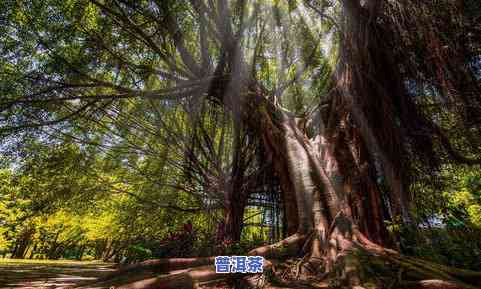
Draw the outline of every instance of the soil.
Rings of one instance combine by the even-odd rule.
[[[9,260],[5,262],[0,261],[0,288],[61,288],[70,287],[87,282],[95,282],[95,280],[108,274],[115,270],[114,268],[115,264],[93,262],[59,261]]]

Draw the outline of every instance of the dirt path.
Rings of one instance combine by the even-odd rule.
[[[98,278],[107,274],[113,271],[113,264],[93,262],[57,261],[48,261],[22,260],[16,261],[12,260],[4,261],[0,261],[0,289],[11,288],[60,288],[70,286],[89,281],[94,281]]]

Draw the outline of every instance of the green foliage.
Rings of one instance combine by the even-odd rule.
[[[216,221],[223,217],[220,209],[194,212],[210,206],[223,205],[229,176],[246,167],[243,181],[248,185],[257,172],[246,163],[234,163],[236,141],[257,145],[256,132],[244,132],[234,141],[233,117],[211,99],[204,101],[206,92],[216,86],[206,82],[214,75],[213,67],[236,54],[218,73],[234,75],[237,56],[248,64],[240,70],[260,84],[262,96],[271,96],[274,104],[306,121],[308,139],[320,127],[309,127],[308,118],[320,112],[324,99],[332,90],[332,72],[341,35],[332,21],[313,21],[301,1],[262,1],[243,10],[239,6],[232,9],[232,23],[216,23],[226,20],[220,9],[207,16],[187,1],[107,1],[92,2],[80,0],[0,1],[0,96],[0,153],[8,150],[12,156],[0,158],[0,163],[5,169],[0,171],[0,252],[16,253],[21,257],[118,259],[122,255],[131,261],[155,257],[213,255],[219,249],[227,254],[243,254],[270,239],[268,227],[245,226],[240,243],[215,244]],[[472,268],[479,265],[479,244],[481,225],[481,174],[473,169],[451,168],[440,172],[443,184],[436,189],[420,181],[413,186],[416,209],[413,214],[418,224],[435,217],[443,221],[444,227],[402,227],[399,220],[386,224],[391,233],[399,237],[401,248],[407,253]],[[443,127],[455,127],[455,117],[426,109],[422,111],[427,117],[436,116]],[[385,65],[372,59],[359,59],[359,73],[372,78],[369,62]],[[221,37],[230,30],[241,37],[241,56],[231,49],[238,40]],[[329,14],[339,8],[330,1],[316,1],[321,11]],[[246,159],[265,159],[267,152],[257,148]],[[348,114],[346,125],[357,130],[356,119]],[[194,232],[182,232],[182,225],[192,220]],[[398,127],[403,135],[422,133],[405,131],[418,126]],[[480,6],[475,1],[466,1],[466,7],[474,11]],[[330,49],[320,46],[324,37],[332,38]],[[368,79],[367,85],[353,85],[374,91],[369,82],[376,84],[376,79]],[[372,28],[390,21],[380,18],[372,22]],[[418,97],[428,104],[439,95]],[[390,99],[384,110],[396,114]],[[336,105],[343,105],[348,113],[351,104],[336,100]],[[455,147],[468,147],[467,143],[455,141]],[[479,13],[470,11],[467,16],[474,20]],[[248,221],[259,224],[264,221],[257,217]],[[277,121],[282,116],[278,113],[271,116]],[[258,112],[267,113],[263,103]],[[230,109],[237,108],[237,102],[231,102]],[[371,39],[368,33],[358,39]],[[342,81],[356,83],[354,79],[347,78]],[[416,143],[406,146],[415,151]],[[446,53],[451,53],[452,47],[446,46]],[[432,78],[421,73],[418,78]],[[181,84],[182,89],[171,89]],[[250,151],[242,146],[239,151]]]
[[[476,229],[481,230],[481,172],[477,171],[468,171],[461,177],[461,181],[458,188],[445,193],[445,197],[449,200],[446,212],[446,221],[448,226],[453,227],[468,226]]]
[[[140,176],[121,167],[114,158],[88,151],[83,147],[69,143],[50,145],[33,143],[24,150],[28,154],[15,169],[0,170],[0,253],[11,253],[16,245],[25,238],[29,245],[23,253],[23,257],[52,258],[110,258],[109,255],[134,254],[136,259],[153,255],[136,252],[131,246],[142,246],[154,240],[158,243],[168,236],[169,231],[184,222],[184,214],[173,212],[167,214],[166,210],[152,205],[164,192],[154,191],[154,187],[145,182]],[[193,204],[188,195],[180,193],[173,196],[172,202]],[[150,170],[157,171],[159,167],[151,166]],[[202,222],[200,218],[196,225],[200,227]]]
[[[441,175],[446,182],[444,192],[422,191],[418,192],[425,200],[417,206],[416,214],[420,223],[418,227],[395,224],[391,226],[394,234],[399,236],[401,248],[405,253],[425,258],[437,262],[460,267],[475,269],[481,267],[481,200],[480,196],[481,188],[481,173],[477,167],[468,168],[457,166],[444,168]]]
[[[151,259],[153,255],[152,256],[152,251],[146,248],[145,248],[141,245],[130,245],[127,249],[125,255],[127,262],[142,261],[147,259]]]

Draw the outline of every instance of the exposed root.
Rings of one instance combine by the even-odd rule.
[[[205,283],[209,283],[213,281],[220,281],[224,279],[237,279],[242,276],[245,277],[244,274],[222,274],[216,273],[213,266],[203,266],[186,270],[181,270],[177,272],[172,272],[172,274],[165,276],[152,278],[135,282],[117,287],[119,289],[194,289],[198,288],[199,285]],[[264,271],[272,267],[272,263],[268,261],[264,263]],[[250,273],[247,277],[252,277]]]
[[[481,272],[473,271],[472,270],[460,269],[439,264],[411,257],[403,257],[406,261],[414,265],[419,266],[425,268],[437,270],[448,274],[451,276],[461,279],[473,284],[481,286]]]
[[[94,284],[87,284],[83,288],[102,287],[113,287],[117,289],[148,289],[152,288],[165,289],[192,289],[197,288],[201,284],[221,281],[227,279],[238,279],[241,277],[248,277],[253,275],[251,274],[247,275],[243,274],[220,274],[215,272],[214,266],[210,265],[201,265],[214,262],[214,257],[206,258],[182,258],[166,259],[150,260],[127,266],[101,280],[97,280]],[[265,260],[264,265],[264,270],[268,270],[273,267],[271,261]],[[162,272],[168,272],[168,275],[156,276],[155,275]],[[141,274],[146,277],[135,278]],[[181,268],[187,268],[189,269],[175,270]],[[146,274],[149,270],[152,274]]]
[[[177,270],[213,264],[215,260],[214,257],[204,257],[200,258],[175,258],[157,259],[147,260],[139,263],[126,265],[121,267],[116,271],[100,279],[100,281],[105,280],[111,279],[124,274],[132,272],[145,271],[151,271],[157,273],[162,273]]]
[[[458,269],[447,270],[448,267],[435,264],[433,266],[428,262],[410,257],[406,257],[399,254],[393,254],[391,250],[380,254],[379,250],[371,250],[367,249],[359,243],[355,242],[354,246],[338,255],[333,270],[329,276],[334,287],[345,288],[351,288],[355,286],[360,286],[364,288],[442,288],[471,289],[478,288],[479,283],[479,279],[471,279],[475,272],[468,271],[470,278],[465,277],[461,278],[454,273]]]
[[[259,255],[269,259],[273,259],[282,258],[288,256],[293,256],[297,255],[302,247],[303,243],[306,239],[306,235],[301,234],[297,233],[290,236],[285,239],[274,244],[269,245],[260,247],[252,250],[248,252],[248,255]]]
[[[272,271],[281,282],[290,282],[319,280],[325,277],[329,279],[331,287],[338,288],[443,288],[456,288],[473,289],[481,285],[481,272],[477,272],[453,268],[410,257],[403,256],[397,252],[378,245],[372,242],[340,216],[335,229],[331,232],[327,247],[321,248],[322,256],[312,264],[308,254],[286,270],[294,272],[289,279],[281,272]],[[292,256],[297,256],[304,246],[300,242],[310,242],[310,238],[304,237],[300,238],[295,235],[281,242],[251,251],[273,257],[278,256],[280,251],[286,253],[284,248],[289,247]],[[318,267],[300,274],[301,265]]]
[[[461,289],[465,287],[460,287],[459,285],[452,282],[441,280],[421,280],[423,281],[411,282],[404,282],[402,283],[404,288],[428,289]]]
[[[263,286],[271,279],[293,288],[326,288],[325,280],[329,281],[330,288],[382,288],[391,289],[395,288],[460,289],[473,289],[481,285],[481,273],[468,270],[457,269],[402,255],[395,251],[384,248],[370,241],[354,227],[343,229],[339,227],[332,231],[326,247],[322,248],[322,255],[313,259],[310,253],[293,262],[291,266],[284,266],[289,260],[280,262],[275,265],[267,259],[264,265],[265,275],[221,274],[216,273],[213,265],[215,257],[199,258],[179,258],[150,260],[123,267],[108,277],[112,277],[139,272],[168,273],[168,275],[160,276],[151,275],[142,280],[126,282],[115,288],[124,289],[194,289],[203,284],[225,280],[231,281],[243,279],[249,288],[257,285],[252,285],[262,279]],[[250,251],[248,255],[260,255],[270,259],[285,258],[291,256],[297,256],[313,242],[307,235],[295,234],[275,244],[260,247]]]
[[[171,274],[166,276],[158,277],[151,278],[127,284],[115,288],[122,289],[154,289],[152,288],[161,289],[193,289],[197,288],[199,282],[206,282],[218,279],[220,280],[227,277],[225,274],[220,274],[216,273],[214,269],[210,266],[204,266],[193,269],[183,270],[180,272]]]

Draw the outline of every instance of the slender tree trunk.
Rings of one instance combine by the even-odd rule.
[[[81,261],[83,257],[85,251],[85,247],[87,246],[83,245],[79,248],[79,250],[77,256],[77,260]]]
[[[225,211],[225,239],[232,242],[236,242],[240,241],[241,235],[241,231],[243,227],[243,220],[245,208],[247,201],[246,197],[242,194],[235,192],[233,192],[228,195],[230,195],[229,199],[225,201],[226,210]]]
[[[19,243],[17,239],[15,242],[15,245],[11,253],[11,258],[15,258],[17,250],[18,250]]]
[[[113,249],[114,241],[108,239],[107,238],[105,247],[102,253],[102,260],[106,262],[110,257]]]
[[[16,244],[13,252],[12,253],[12,258],[16,259],[20,259],[24,258],[28,248],[31,242],[31,237],[32,237],[34,233],[34,229],[25,229],[18,239],[16,240]]]
[[[247,157],[245,152],[247,144],[245,144],[242,134],[243,129],[238,111],[234,109],[233,114],[234,138],[232,156],[232,167],[229,179],[225,186],[225,192],[226,196],[224,201],[225,205],[225,239],[234,242],[239,242],[241,238],[241,233],[243,226],[244,214],[250,192],[248,191],[249,187],[245,186],[245,176],[244,176],[246,168],[250,163],[244,159]]]
[[[59,235],[60,235],[60,230],[56,235],[54,239],[50,244],[49,250],[48,250],[47,254],[47,258],[50,259],[56,259],[57,251],[57,250],[60,245],[61,244],[57,243]]]
[[[39,244],[35,243],[32,249],[28,258],[29,259],[33,259],[35,253],[37,249],[37,245]]]

